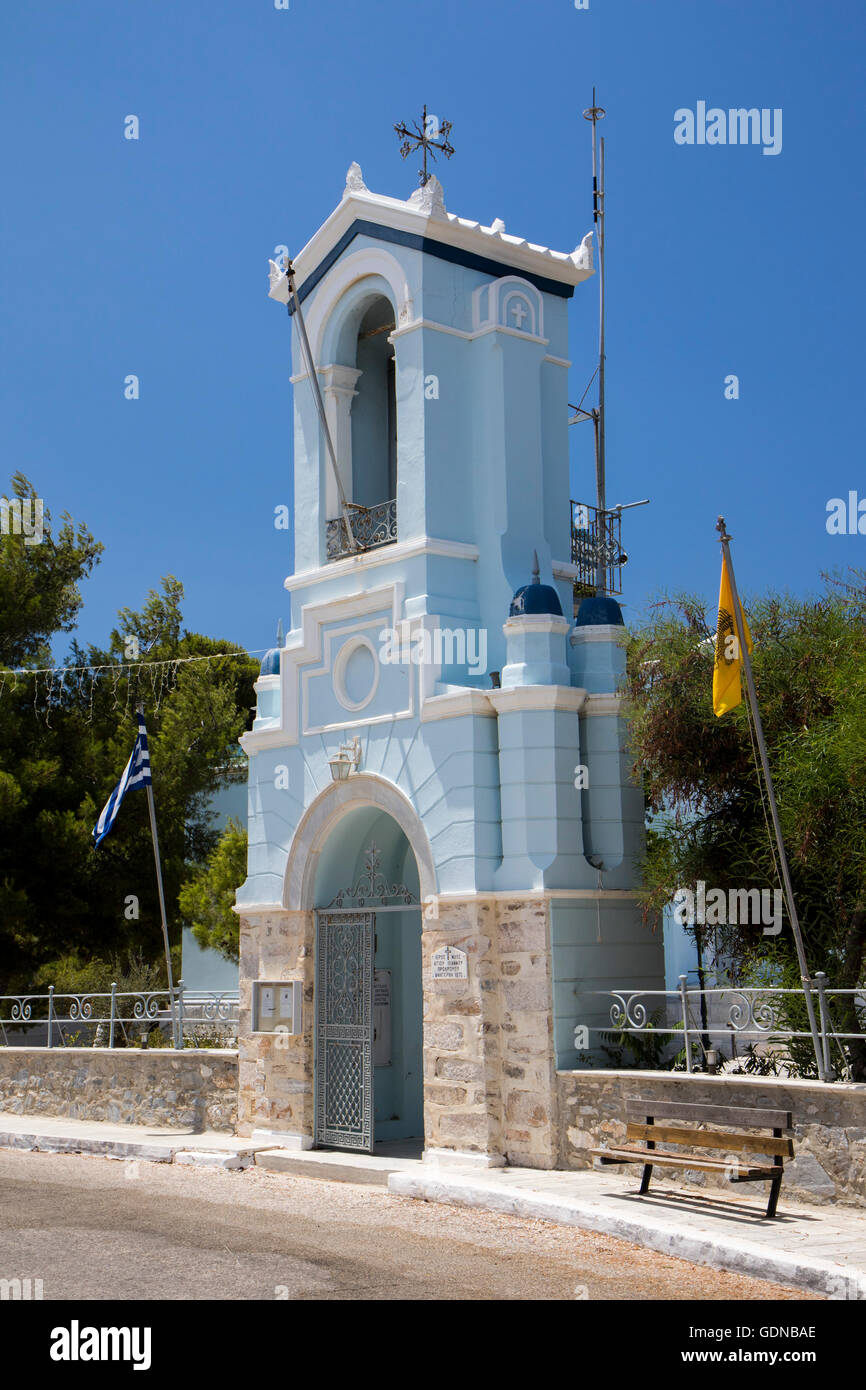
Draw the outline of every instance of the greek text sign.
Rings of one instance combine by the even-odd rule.
[[[454,947],[446,946],[434,952],[432,956],[432,979],[437,980],[464,979],[468,978],[468,962],[466,953]]]

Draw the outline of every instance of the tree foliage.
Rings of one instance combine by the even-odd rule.
[[[866,581],[858,571],[849,582],[829,580],[822,595],[802,600],[772,593],[746,605],[754,642],[753,665],[763,726],[810,970],[823,969],[837,988],[858,988],[866,976]],[[659,910],[677,887],[694,886],[698,878],[719,889],[780,886],[775,853],[745,702],[719,719],[713,713],[711,697],[715,623],[697,598],[681,596],[656,604],[652,620],[629,638],[627,687],[635,768],[655,817],[644,864],[647,906]],[[762,935],[761,928],[748,925],[722,927],[720,944],[749,976],[796,986],[800,978],[788,923],[777,938]],[[840,1031],[859,1031],[855,1008],[837,1003],[833,1016]],[[866,1046],[857,1042],[849,1049],[856,1077],[866,1079]]]
[[[139,698],[145,705],[170,933],[179,936],[177,901],[182,882],[206,859],[218,840],[210,807],[211,794],[237,775],[237,738],[248,726],[257,666],[234,645],[184,630],[182,612],[183,585],[169,575],[139,610],[124,608],[105,648],[73,644],[63,681],[12,676],[1,667],[50,665],[47,644],[52,635],[70,630],[81,603],[79,587],[102,550],[87,530],[65,518],[55,539],[24,548],[18,536],[0,537],[0,992],[26,987],[53,962],[70,957],[85,964],[131,950],[154,962],[162,957],[162,940],[146,796],[129,792],[113,829],[96,851],[91,831],[129,756],[136,733],[135,706]],[[136,638],[141,660],[151,663],[143,673],[128,671],[130,637]],[[70,668],[84,665],[107,668],[95,683]],[[218,653],[237,653],[220,661],[185,661]],[[18,592],[26,597],[26,622],[16,608]]]
[[[180,890],[179,904],[185,923],[191,927],[194,938],[202,948],[216,948],[226,959],[237,960],[239,945],[239,927],[237,915],[232,911],[236,890],[245,878],[247,858],[247,830],[231,819],[224,829],[217,845],[208,858],[207,864],[196,866]]]

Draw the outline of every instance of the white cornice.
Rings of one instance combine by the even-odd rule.
[[[487,693],[487,697],[499,715],[522,711],[565,711],[577,713],[582,711],[587,694],[583,688],[554,685],[529,685],[494,689]]]
[[[615,624],[601,624],[599,625],[586,625],[574,626],[571,631],[570,640],[572,644],[592,642],[612,642],[622,646],[627,640],[627,630],[623,625]]]
[[[362,220],[418,235],[498,261],[509,267],[575,286],[595,273],[586,263],[587,256],[580,247],[572,253],[558,252],[505,232],[424,204],[423,200],[401,200],[358,188],[347,188],[341,201],[293,260],[299,287],[319,265],[355,221]]]
[[[490,692],[471,687],[465,687],[446,692],[442,694],[425,698],[421,710],[421,722],[431,722],[444,719],[466,716],[495,717],[495,711],[489,700]]]
[[[477,546],[465,543],[423,536],[414,539],[385,545],[356,556],[350,556],[323,566],[287,577],[283,585],[290,592],[305,586],[420,555],[432,555],[477,562],[480,552]]]
[[[569,620],[563,616],[552,614],[516,614],[508,618],[503,626],[503,633],[507,636],[516,635],[522,632],[541,633],[552,633],[560,635],[567,633],[571,625]]]
[[[399,337],[420,329],[427,329],[470,341],[484,337],[492,333],[502,333],[545,347],[550,343],[548,339],[526,332],[522,332],[509,326],[493,323],[470,331],[461,329],[424,318],[419,318],[410,323],[395,329],[389,334],[389,342]],[[542,360],[550,360],[562,365],[571,365],[562,359],[546,357]],[[291,382],[302,379],[292,377]]]
[[[569,562],[561,561],[552,561],[552,572],[555,578],[572,581],[578,578],[580,574],[579,567]]]
[[[588,695],[582,712],[588,716],[617,716],[622,713],[623,697],[615,693],[603,692]]]

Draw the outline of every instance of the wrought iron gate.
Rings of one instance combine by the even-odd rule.
[[[375,913],[368,911],[344,911],[316,913],[315,1141],[320,1145],[371,1152],[373,1145],[373,998]]]

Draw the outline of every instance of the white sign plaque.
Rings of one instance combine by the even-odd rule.
[[[465,952],[455,947],[445,946],[434,952],[432,956],[432,980],[456,980],[468,978],[468,958]]]

